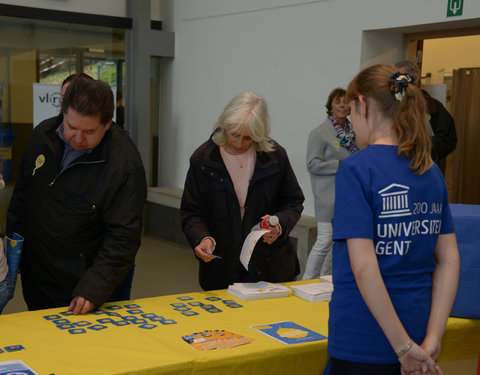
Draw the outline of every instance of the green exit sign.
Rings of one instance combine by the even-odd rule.
[[[448,0],[447,11],[447,17],[461,16],[463,13],[463,5],[464,1],[462,0]]]

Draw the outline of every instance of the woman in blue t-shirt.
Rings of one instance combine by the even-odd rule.
[[[335,288],[330,305],[328,352],[332,359],[332,375],[361,374],[443,374],[435,363],[440,351],[441,340],[456,293],[459,273],[459,255],[448,200],[448,194],[442,174],[430,156],[430,140],[426,129],[425,103],[420,90],[413,85],[413,76],[398,73],[394,67],[377,65],[360,72],[349,85],[347,95],[351,109],[351,121],[359,144],[367,147],[342,162],[337,173],[333,227],[333,279]]]

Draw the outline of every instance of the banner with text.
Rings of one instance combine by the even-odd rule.
[[[56,116],[60,112],[61,100],[61,84],[49,84],[33,83],[33,125],[34,127],[44,120]]]

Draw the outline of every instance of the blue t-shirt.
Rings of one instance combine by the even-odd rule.
[[[397,156],[396,146],[372,145],[349,157],[341,164],[336,176],[336,196],[333,223],[333,274],[334,290],[330,304],[328,350],[329,356],[350,361],[369,363],[395,363],[399,360],[383,332],[366,305],[358,289],[350,264],[346,240],[350,238],[365,238],[373,240],[379,266],[385,284],[398,316],[411,338],[419,344],[423,341],[429,316],[431,300],[432,273],[435,267],[434,252],[438,235],[454,232],[445,182],[437,164],[421,175],[417,175],[409,167],[410,160]]]

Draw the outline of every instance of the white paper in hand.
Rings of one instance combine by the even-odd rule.
[[[257,242],[265,233],[269,232],[269,230],[261,230],[257,231],[252,231],[246,238],[242,247],[240,256],[240,260],[247,271],[248,269],[248,265],[255,246]]]

